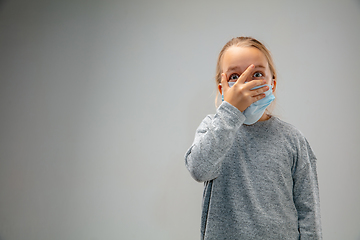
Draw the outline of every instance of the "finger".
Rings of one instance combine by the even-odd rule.
[[[250,92],[252,97],[253,96],[256,96],[261,94],[264,93],[269,90],[269,86],[267,85],[263,86],[263,84],[261,87],[254,89],[253,88]]]
[[[244,83],[246,82],[246,80],[251,74],[255,66],[253,65],[255,64],[251,64],[241,75],[237,81],[237,82]]]
[[[256,96],[254,96],[253,95],[252,100],[253,103],[266,97],[267,96],[263,93],[260,94]]]
[[[265,79],[262,79],[258,80],[253,80],[249,82],[244,83],[246,84],[246,88],[252,90],[258,89],[259,88],[263,86],[264,85],[266,85],[267,81]]]

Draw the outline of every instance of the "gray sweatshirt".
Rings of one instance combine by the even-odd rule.
[[[216,114],[207,116],[197,129],[194,142],[185,155],[185,164],[195,181],[204,182],[203,205],[201,224],[201,239],[214,239],[218,240],[229,239],[268,239],[322,239],[320,216],[319,196],[316,166],[316,159],[306,139],[297,129],[275,117],[250,125],[243,124],[245,117],[239,110],[227,102],[223,102],[217,110]]]

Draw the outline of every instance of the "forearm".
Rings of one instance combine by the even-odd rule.
[[[195,180],[200,181],[207,181],[216,178],[222,162],[227,152],[232,145],[237,131],[244,121],[245,119],[244,115],[237,109],[228,103],[227,102],[223,102],[213,118],[208,117],[202,122],[197,130],[194,142],[186,154],[185,157],[186,166]]]

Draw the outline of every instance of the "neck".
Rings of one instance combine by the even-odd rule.
[[[271,114],[270,116],[267,112],[264,112],[264,113],[260,119],[257,121],[265,121],[270,119],[271,118]]]

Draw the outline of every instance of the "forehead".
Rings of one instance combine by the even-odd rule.
[[[245,70],[250,64],[266,66],[264,67],[268,68],[268,63],[266,58],[264,54],[258,49],[254,47],[246,47],[230,46],[225,52],[222,59],[222,69],[223,71],[227,71],[227,69],[235,67],[239,67]]]

